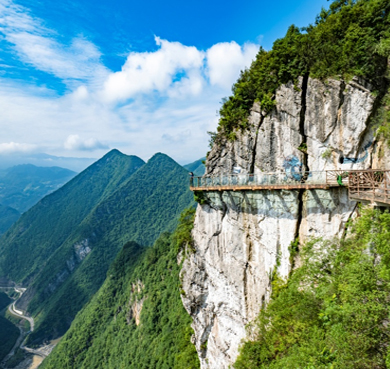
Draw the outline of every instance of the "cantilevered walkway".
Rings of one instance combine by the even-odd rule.
[[[352,170],[348,171],[336,170],[327,170],[329,171],[294,172],[294,171],[254,174],[215,175],[211,176],[195,177],[190,177],[190,189],[193,191],[221,191],[228,190],[232,191],[259,190],[274,190],[327,189],[335,187],[348,187],[349,196],[350,200],[377,203],[380,205],[390,206],[390,171],[384,170]]]

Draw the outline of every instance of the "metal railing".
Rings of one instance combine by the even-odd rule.
[[[250,186],[268,186],[281,185],[292,186],[300,184],[312,184],[327,185],[327,173],[324,171],[309,171],[307,172],[301,171],[299,172],[275,172],[256,174],[240,174],[216,175],[190,178],[190,186],[195,188],[200,187],[206,188],[209,187],[243,186],[247,187]]]

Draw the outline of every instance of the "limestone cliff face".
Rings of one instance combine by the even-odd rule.
[[[198,206],[193,233],[196,250],[185,259],[181,277],[185,294],[182,298],[185,307],[192,317],[195,334],[194,340],[203,368],[219,369],[226,368],[235,361],[241,340],[247,337],[246,325],[257,316],[262,305],[268,301],[270,294],[270,276],[275,267],[281,277],[287,278],[291,268],[289,246],[298,236],[301,242],[311,236],[329,238],[342,235],[346,223],[355,210],[356,203],[349,201],[347,191],[341,187],[329,190],[291,191],[237,191],[207,192],[207,203]],[[286,172],[286,176],[300,166],[313,172],[334,169],[364,169],[380,163],[376,153],[380,145],[375,141],[371,118],[375,111],[376,100],[369,84],[357,79],[347,82],[332,79],[324,82],[308,78],[301,78],[296,86],[292,83],[279,87],[276,96],[276,108],[266,116],[255,103],[249,118],[250,128],[238,133],[235,142],[226,141],[214,146],[208,157],[206,174],[213,175],[231,174],[234,168],[242,173]]]

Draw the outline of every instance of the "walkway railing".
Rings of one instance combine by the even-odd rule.
[[[390,171],[384,170],[366,170],[364,171],[350,171],[348,180],[349,184],[349,198],[353,200],[374,202],[386,204],[390,204]]]
[[[297,171],[275,172],[256,174],[240,174],[218,175],[198,177],[192,177],[190,180],[190,186],[192,190],[242,190],[246,189],[250,190],[263,189],[278,189],[325,188],[340,186],[340,177],[343,182],[341,185],[347,185],[348,179],[344,174],[344,171],[338,171]]]
[[[255,174],[236,174],[195,177],[190,177],[190,189],[194,191],[234,190],[232,191],[247,190],[271,190],[284,189],[288,190],[301,189],[328,189],[332,187],[348,187],[350,200],[377,202],[390,205],[390,171],[384,170],[351,170],[347,171],[341,170],[315,171],[294,171]]]

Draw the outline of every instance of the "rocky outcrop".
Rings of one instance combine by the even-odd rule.
[[[132,325],[133,319],[137,327],[141,322],[140,317],[144,302],[146,298],[145,296],[140,297],[140,295],[144,289],[144,285],[139,279],[136,283],[132,283],[132,289],[130,294],[129,305],[130,308],[126,316],[127,323]]]
[[[206,201],[197,210],[193,234],[195,251],[187,257],[183,264],[182,277],[184,306],[193,318],[194,340],[203,368],[217,369],[228,368],[236,359],[241,340],[247,337],[246,325],[255,319],[261,307],[268,301],[271,291],[271,274],[275,269],[282,278],[287,278],[292,267],[289,247],[298,237],[301,243],[310,236],[329,238],[343,235],[346,223],[354,211],[356,204],[349,201],[347,191],[341,187],[328,190],[260,191],[236,191],[208,192],[204,194]],[[303,77],[296,84],[290,83],[280,87],[275,95],[276,107],[269,115],[263,114],[258,104],[254,104],[249,119],[249,129],[237,132],[237,141],[226,140],[213,147],[206,162],[206,175],[226,175],[236,171],[261,175],[266,172],[285,172],[286,177],[299,168],[314,172],[335,169],[368,169],[375,163],[383,165],[377,157],[379,146],[375,141],[371,118],[375,111],[375,98],[371,91],[371,86],[363,80],[342,81],[333,79],[325,82]]]

